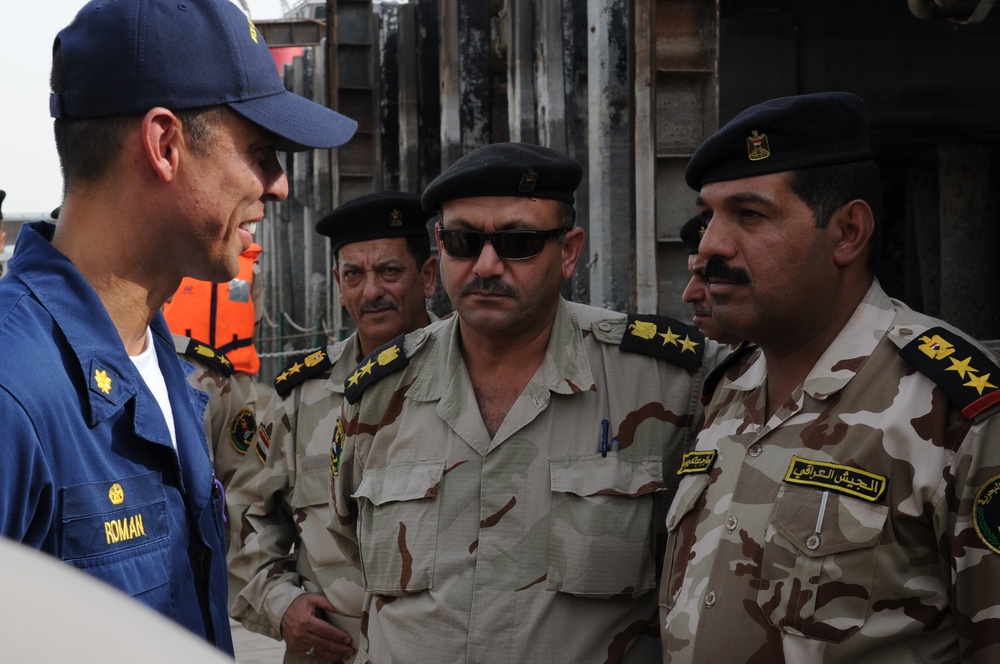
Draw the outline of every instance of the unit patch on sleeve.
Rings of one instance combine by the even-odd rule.
[[[402,335],[371,352],[345,381],[345,398],[348,403],[353,404],[357,402],[368,387],[382,378],[408,365],[409,360],[404,351],[404,336]]]
[[[787,483],[818,487],[871,502],[877,501],[883,494],[887,486],[887,478],[858,468],[832,463],[801,458],[793,456],[784,480]]]
[[[1000,367],[985,353],[964,338],[941,326],[930,329],[900,350],[900,356],[938,385],[961,410],[964,416],[970,420],[1000,400]]]
[[[270,441],[269,434],[264,424],[260,424],[257,433],[257,441],[255,446],[255,450],[260,461],[264,464],[266,464],[269,451]]]
[[[713,450],[709,451],[693,451],[684,453],[680,467],[675,473],[679,475],[692,474],[701,474],[708,473],[712,468],[717,457],[717,451]]]
[[[240,454],[245,454],[249,448],[257,427],[254,413],[252,409],[248,407],[243,407],[236,414],[230,424],[229,430],[230,434],[230,439],[233,445]]]
[[[274,382],[274,387],[279,396],[284,397],[291,393],[293,388],[329,369],[332,365],[325,348],[312,349],[303,355],[297,357],[278,374]]]
[[[704,348],[705,335],[693,327],[669,317],[650,315],[639,315],[629,313],[627,321],[627,327],[619,347],[624,351],[649,355],[667,360],[689,371],[695,371],[700,367]]]
[[[345,433],[342,419],[338,416],[336,422],[333,436],[331,444],[330,457],[330,467],[333,476],[338,476],[342,455]]]
[[[976,532],[984,544],[992,551],[1000,554],[1000,476],[995,476],[980,487],[977,493],[973,507],[973,521]]]

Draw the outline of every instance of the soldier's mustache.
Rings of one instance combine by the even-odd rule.
[[[364,302],[359,306],[358,313],[360,315],[372,310],[386,309],[397,310],[396,304],[387,298],[381,297],[374,301]]]
[[[461,288],[460,293],[463,296],[475,293],[482,294],[489,294],[506,296],[516,298],[518,295],[517,290],[511,285],[503,281],[498,277],[492,277],[485,279],[478,277],[474,277],[472,281]]]
[[[733,267],[727,264],[718,256],[711,257],[705,267],[704,275],[707,280],[719,279],[739,285],[747,284],[751,281],[746,271],[741,268]]]

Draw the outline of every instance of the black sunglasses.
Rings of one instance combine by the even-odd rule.
[[[519,260],[531,258],[541,253],[546,242],[550,239],[560,237],[568,232],[571,228],[563,227],[550,230],[515,230],[486,233],[437,227],[438,234],[445,252],[454,259],[474,259],[478,257],[487,241],[491,243],[497,255],[504,260]]]

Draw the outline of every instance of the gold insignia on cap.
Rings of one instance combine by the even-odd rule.
[[[121,505],[124,501],[124,492],[120,484],[114,483],[110,488],[108,494],[110,500],[113,505]]]
[[[389,227],[399,227],[403,224],[401,211],[397,209],[393,209],[390,214],[390,220]]]
[[[755,129],[746,140],[748,156],[751,161],[758,161],[768,158],[771,154],[768,139],[766,134],[761,134]]]
[[[522,175],[518,190],[521,193],[529,193],[535,190],[537,180],[537,173],[530,169]]]
[[[108,394],[110,393],[112,385],[112,381],[105,370],[95,370],[94,379],[97,386],[103,393]]]
[[[250,35],[252,39],[255,43],[260,43],[258,42],[257,29],[252,21],[249,17],[247,18],[250,30]]]

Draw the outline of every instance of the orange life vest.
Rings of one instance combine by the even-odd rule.
[[[163,312],[171,332],[187,336],[207,344],[226,355],[237,371],[249,374],[258,374],[261,365],[259,356],[254,345],[253,333],[256,320],[254,303],[251,295],[254,277],[253,266],[262,249],[260,245],[252,244],[239,258],[239,274],[229,282],[218,283],[184,278],[170,301],[164,305]]]

